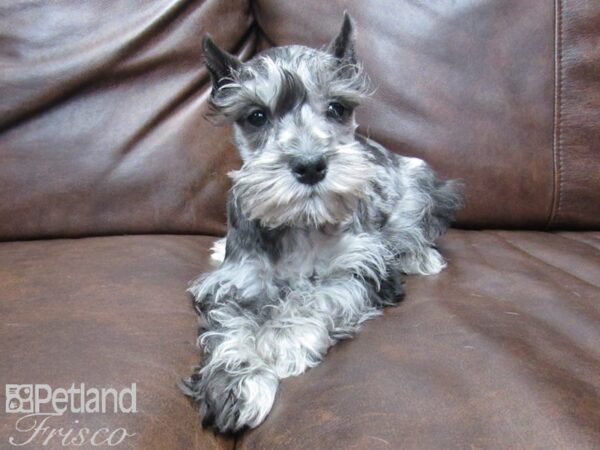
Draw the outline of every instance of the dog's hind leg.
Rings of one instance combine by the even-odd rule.
[[[435,240],[446,231],[461,204],[460,183],[454,180],[443,181],[438,179],[434,171],[423,161],[413,158],[400,158],[398,177],[399,195],[393,211],[382,232],[396,255],[399,270],[407,274],[433,275],[438,273],[446,267],[446,262],[435,247]]]

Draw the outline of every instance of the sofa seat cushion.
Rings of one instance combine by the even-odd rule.
[[[136,383],[137,413],[71,414],[51,418],[47,424],[50,428],[89,428],[92,432],[104,427],[112,431],[122,427],[134,435],[115,448],[166,449],[225,449],[233,447],[233,441],[219,438],[202,430],[196,410],[177,388],[177,383],[197,365],[201,356],[196,346],[197,323],[191,301],[186,292],[187,282],[206,269],[207,251],[213,239],[205,237],[159,236],[130,236],[0,243],[0,277],[2,290],[0,294],[0,388],[4,396],[4,384],[47,384],[54,388],[77,386],[124,389]],[[3,400],[0,427],[0,448],[10,448],[8,438],[15,437],[20,444],[33,434],[15,432],[16,421],[25,414],[6,414]],[[62,445],[59,437],[53,439],[44,447],[40,436],[25,448],[74,448]],[[88,440],[81,448],[95,448]],[[101,442],[106,435],[98,434],[96,442]],[[20,428],[28,428],[32,423],[26,422]],[[96,448],[111,448],[105,444]]]
[[[0,243],[0,318],[0,384],[47,384],[55,388],[76,384],[121,389],[137,383],[137,412],[129,414],[69,414],[52,418],[54,427],[125,428],[133,434],[122,447],[150,449],[274,448],[307,449],[484,448],[591,448],[600,444],[600,233],[485,232],[452,230],[439,244],[450,263],[447,270],[435,277],[407,277],[404,302],[365,324],[360,335],[331,349],[324,363],[301,376],[284,380],[272,413],[262,426],[236,439],[222,438],[202,430],[194,407],[180,393],[175,384],[197,364],[201,354],[195,346],[196,318],[185,289],[189,280],[208,268],[208,248],[214,239],[200,236],[130,236]],[[0,426],[1,447],[8,446],[9,436],[24,437],[15,431],[15,422],[21,415],[2,411]],[[63,448],[57,439],[46,448]]]
[[[406,284],[406,298],[400,305],[364,325],[362,332],[353,341],[346,341],[331,349],[323,364],[302,376],[284,381],[278,401],[265,425],[247,434],[236,448],[244,450],[270,448],[317,450],[322,449],[422,449],[497,448],[591,449],[600,447],[600,233],[569,233],[452,231],[442,239],[440,248],[450,261],[447,270],[435,277],[408,277]]]

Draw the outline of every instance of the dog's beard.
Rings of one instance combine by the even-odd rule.
[[[369,156],[355,143],[336,146],[323,153],[328,162],[327,173],[324,179],[318,184],[311,186],[299,183],[292,174],[287,163],[287,157],[280,152],[270,152],[266,151],[244,164],[242,168],[229,174],[234,182],[233,193],[245,216],[251,220],[259,220],[262,226],[273,228],[284,226],[311,227],[317,228],[327,224],[338,224],[349,218],[356,209],[360,200],[366,197],[369,183],[374,175],[374,171],[369,160]]]

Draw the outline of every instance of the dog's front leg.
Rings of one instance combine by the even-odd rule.
[[[202,367],[190,380],[194,398],[200,402],[203,426],[213,426],[222,432],[236,432],[248,427],[253,428],[263,422],[272,407],[278,386],[278,379],[273,370],[257,354],[254,346],[255,336],[254,326],[248,322],[247,326],[232,328],[222,328],[205,333],[202,338],[205,355]],[[240,317],[235,320],[241,323],[244,319]]]
[[[204,355],[201,368],[186,382],[186,393],[199,402],[204,426],[213,426],[221,432],[237,432],[245,428],[253,428],[262,423],[272,407],[279,382],[275,373],[256,351],[256,337],[262,321],[259,297],[254,295],[262,289],[254,284],[259,279],[248,273],[250,266],[242,267],[226,263],[218,270],[210,274],[190,289],[196,299],[196,304],[206,330],[199,339],[204,351]]]
[[[330,335],[331,323],[325,312],[313,308],[311,304],[307,304],[297,297],[290,295],[286,300],[271,310],[271,318],[264,323],[258,331],[256,344],[258,352],[280,379],[301,374],[306,370],[319,364],[324,356],[327,350],[336,341]]]
[[[280,301],[269,309],[269,315],[258,331],[256,345],[258,353],[269,363],[280,378],[298,375],[320,363],[329,347],[341,339],[353,336],[364,321],[378,314],[384,306],[395,304],[403,295],[402,283],[399,272],[395,269],[393,255],[379,235],[359,234],[344,234],[329,244],[329,259],[308,278],[291,280],[288,289],[280,295]]]
[[[335,344],[338,340],[352,336],[358,330],[360,323],[380,313],[373,303],[373,289],[371,283],[351,276],[343,278],[326,280],[316,285],[294,289],[279,304],[271,309],[270,318],[260,328],[257,333],[256,347],[258,352],[280,378],[298,375],[321,362],[329,347]]]

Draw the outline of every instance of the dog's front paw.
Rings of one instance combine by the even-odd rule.
[[[432,247],[427,247],[416,253],[408,253],[404,254],[399,257],[400,269],[407,274],[434,275],[440,273],[447,265],[446,261],[436,249]]]
[[[218,368],[210,371],[206,370],[201,371],[186,382],[187,393],[200,403],[200,409],[203,427],[213,427],[222,433],[235,433],[247,428],[254,428],[262,423],[272,408],[279,382],[274,373],[266,369],[261,368],[236,374],[228,372],[224,369]]]

